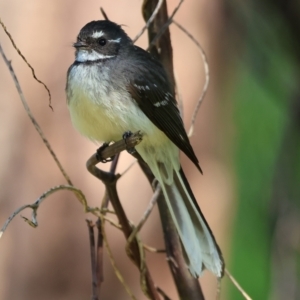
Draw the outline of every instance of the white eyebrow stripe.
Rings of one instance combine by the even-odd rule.
[[[107,40],[110,42],[116,43],[120,43],[121,39],[122,38],[118,38],[114,40]]]
[[[100,31],[95,31],[97,32],[93,32],[92,37],[95,38],[99,38],[103,36],[104,34],[104,32],[102,31],[98,32]]]

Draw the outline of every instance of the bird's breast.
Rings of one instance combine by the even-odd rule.
[[[129,130],[133,132],[140,130],[146,135],[150,137],[159,131],[140,109],[134,99],[132,99],[125,86],[119,85],[111,82],[108,70],[95,66],[79,64],[71,67],[68,74],[67,95],[68,101],[68,105],[74,127],[82,134],[93,140],[104,142],[120,140],[125,131]]]
[[[172,182],[173,169],[179,169],[178,149],[161,130],[156,127],[143,112],[124,86],[112,83],[109,76],[95,67],[78,65],[71,67],[68,73],[67,93],[68,105],[73,125],[80,133],[94,141],[103,142],[108,142],[120,140],[126,131],[136,132],[141,131],[143,135],[143,139],[141,143],[135,147],[137,151],[148,164],[156,176],[158,174],[156,166],[157,162],[163,162],[165,173],[164,177],[166,182]]]

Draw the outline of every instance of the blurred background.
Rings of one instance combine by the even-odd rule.
[[[300,262],[299,258],[300,230],[299,202],[300,198],[300,96],[299,76],[300,56],[300,4],[293,1],[232,1],[228,2],[191,0],[184,2],[175,19],[189,30],[201,44],[207,54],[210,67],[210,86],[199,113],[191,141],[204,172],[203,177],[182,154],[182,163],[193,190],[222,250],[229,270],[249,295],[254,299],[300,299]],[[85,170],[85,162],[98,146],[76,133],[70,121],[64,92],[67,69],[74,60],[72,45],[80,29],[91,20],[103,19],[98,7],[103,7],[111,20],[123,25],[130,37],[134,38],[144,24],[141,14],[142,0],[70,1],[0,0],[0,16],[24,55],[34,68],[38,77],[51,89],[53,112],[48,106],[47,94],[41,85],[32,79],[31,72],[17,54],[4,32],[0,28],[0,42],[18,77],[24,93],[34,115],[74,184],[84,192],[91,206],[98,206],[104,194],[103,186]],[[89,299],[91,294],[91,278],[88,234],[85,219],[91,217],[84,214],[81,205],[70,192],[59,192],[47,199],[38,211],[39,228],[30,228],[19,216],[11,223],[0,242],[0,299]],[[0,225],[18,207],[33,202],[46,190],[65,181],[25,113],[13,82],[4,62],[0,58]],[[171,32],[174,54],[175,72],[184,101],[184,121],[188,129],[193,110],[205,81],[203,64],[197,48],[177,27],[171,26]],[[136,164],[118,183],[120,197],[131,221],[137,223],[151,198],[151,189]],[[139,274],[125,254],[125,242],[122,234],[107,224],[107,234],[118,266],[137,299],[146,299],[139,287]],[[147,253],[147,259],[154,281],[173,299],[178,299],[164,255]],[[114,274],[108,258],[105,253],[104,275],[106,279],[101,288],[101,299],[130,299]],[[159,248],[163,247],[161,227],[156,209],[141,231],[141,237],[146,244]],[[215,299],[217,283],[212,275],[206,272],[200,279],[206,299]],[[221,299],[244,299],[226,277],[222,280]],[[123,152],[117,171],[122,172],[134,160]],[[143,48],[147,48],[147,37],[145,33],[136,43]],[[170,13],[179,2],[168,0]],[[30,217],[30,211],[23,211],[22,215]]]

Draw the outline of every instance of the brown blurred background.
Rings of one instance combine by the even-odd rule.
[[[187,28],[201,44],[208,56],[211,78],[209,89],[199,113],[191,141],[204,172],[202,177],[186,157],[182,157],[183,167],[190,181],[196,197],[223,251],[227,265],[245,289],[255,299],[281,299],[281,293],[292,296],[284,299],[297,299],[299,236],[298,206],[299,196],[299,126],[293,113],[299,109],[298,69],[300,52],[292,37],[298,32],[295,24],[289,24],[289,18],[284,19],[284,9],[266,2],[264,6],[250,2],[226,4],[215,1],[190,0],[183,4],[175,19]],[[88,157],[95,152],[97,146],[80,135],[71,125],[64,92],[67,70],[74,58],[73,42],[82,26],[92,20],[102,19],[99,6],[104,8],[110,20],[126,25],[125,30],[133,39],[144,24],[141,14],[142,1],[36,1],[0,0],[0,15],[21,51],[34,68],[38,77],[51,89],[53,113],[48,106],[47,94],[41,85],[34,81],[28,68],[17,54],[4,32],[0,28],[0,42],[12,64],[34,115],[74,184],[84,192],[91,206],[98,206],[103,196],[103,186],[86,171],[85,164]],[[59,192],[47,199],[38,211],[39,228],[32,229],[18,217],[11,223],[0,242],[0,299],[89,299],[91,292],[91,278],[88,233],[85,221],[88,217],[71,192]],[[34,202],[45,190],[65,182],[22,107],[14,84],[4,62],[0,59],[0,225],[17,207]],[[184,102],[184,119],[187,129],[195,105],[204,85],[204,68],[198,49],[177,27],[172,26],[171,31],[174,54],[175,71]],[[138,222],[151,197],[151,190],[137,165],[118,183],[119,192],[129,217],[134,222]],[[145,299],[139,285],[139,274],[125,254],[125,242],[122,234],[107,224],[107,233],[118,266],[137,299]],[[173,299],[178,299],[164,255],[147,253],[151,273],[157,284]],[[105,253],[105,281],[101,289],[101,299],[130,299],[114,274],[108,258]],[[158,214],[156,209],[140,233],[144,241],[153,247],[162,248],[163,242]],[[216,299],[216,279],[207,271],[200,280],[207,299]],[[242,299],[226,278],[222,283],[221,299]],[[117,170],[122,173],[133,159],[123,152]],[[147,38],[145,33],[136,43],[146,49]],[[169,0],[168,7],[171,12],[179,2]],[[289,286],[282,278],[283,271],[287,275]],[[298,7],[289,11],[297,15]],[[30,217],[29,210],[21,215]],[[287,154],[288,149],[294,149],[293,154]],[[284,179],[278,175],[284,171]],[[296,143],[285,147],[291,141]]]

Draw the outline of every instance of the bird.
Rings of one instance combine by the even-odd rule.
[[[120,140],[125,132],[133,132],[140,131],[143,135],[143,141],[134,148],[148,165],[161,187],[166,203],[180,239],[186,264],[192,276],[199,277],[205,269],[209,270],[219,278],[223,276],[224,270],[224,261],[221,251],[205,218],[199,207],[182,169],[179,156],[180,150],[192,161],[198,170],[202,173],[198,160],[188,138],[173,91],[173,87],[164,68],[158,59],[140,47],[136,46],[120,25],[108,20],[98,20],[87,23],[80,31],[74,44],[75,52],[75,61],[69,68],[67,73],[66,94],[68,107],[73,125],[80,133],[93,141],[107,143]]]

